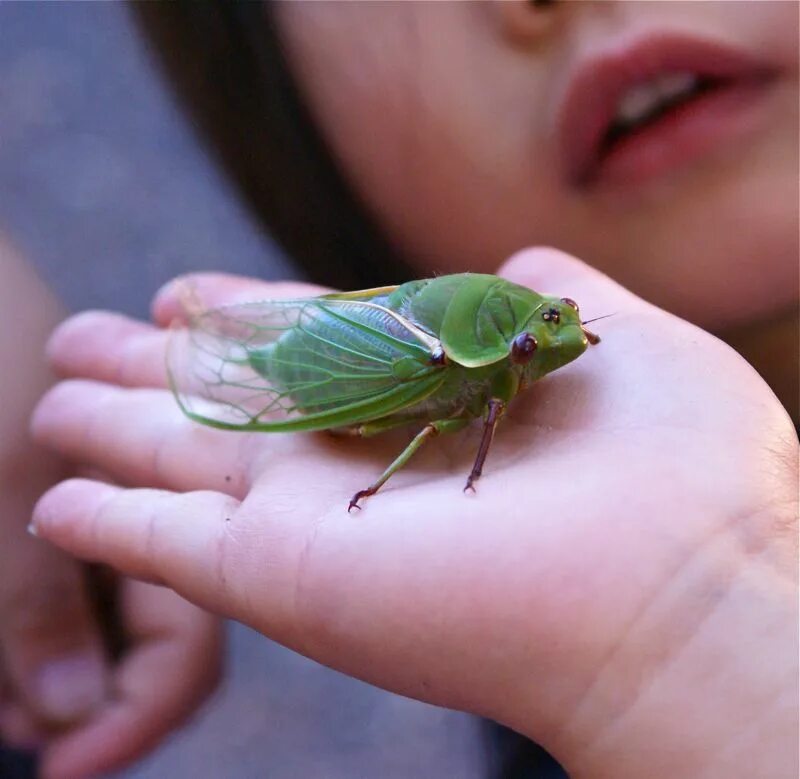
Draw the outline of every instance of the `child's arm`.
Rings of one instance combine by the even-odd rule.
[[[118,665],[107,663],[99,625],[95,620],[81,565],[62,552],[38,542],[25,532],[37,495],[65,475],[59,460],[31,440],[28,430],[30,412],[52,380],[43,352],[47,336],[64,311],[28,266],[0,240],[0,673],[6,688],[0,695],[0,740],[21,746],[42,746],[45,758],[43,777],[97,775],[149,749],[202,699],[213,683],[218,665],[218,637],[216,621],[167,590],[128,580],[119,582],[123,626],[129,643]]]
[[[345,511],[353,490],[370,482],[406,439],[390,435],[362,441],[317,435],[244,435],[203,428],[184,419],[164,385],[165,331],[109,314],[80,315],[55,334],[50,351],[60,369],[73,377],[46,396],[33,421],[38,439],[67,455],[106,467],[136,490],[82,480],[64,482],[41,499],[34,516],[38,534],[81,556],[104,560],[130,575],[164,582],[195,602],[248,623],[269,636],[340,670],[410,696],[496,718],[542,742],[577,777],[796,777],[797,773],[797,659],[796,520],[797,438],[784,410],[757,374],[734,351],[706,333],[649,305],[570,257],[544,250],[523,253],[501,271],[518,282],[575,298],[588,316],[617,312],[598,326],[604,342],[580,360],[518,398],[499,432],[476,496],[462,496],[463,477],[472,457],[462,438],[442,436],[357,515]],[[270,296],[270,286],[218,277],[199,277],[195,287],[208,304]],[[170,288],[156,302],[156,316],[165,326],[179,310]]]

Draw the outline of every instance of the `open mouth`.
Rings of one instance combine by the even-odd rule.
[[[721,87],[726,82],[717,79],[705,78],[689,72],[674,72],[661,75],[644,84],[636,85],[626,91],[619,102],[615,113],[600,143],[600,155],[607,153],[622,141],[638,131],[653,125],[677,107],[686,105],[701,96]]]
[[[740,53],[722,49],[706,42],[663,37],[643,41],[626,49],[590,59],[575,73],[563,103],[558,123],[564,166],[568,177],[574,185],[589,185],[603,181],[611,183],[634,183],[661,173],[712,149],[729,135],[738,133],[752,123],[752,108],[774,74],[763,65]]]

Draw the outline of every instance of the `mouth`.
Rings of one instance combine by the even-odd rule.
[[[652,178],[710,152],[727,139],[747,133],[758,123],[762,99],[775,76],[775,70],[740,51],[685,37],[650,37],[625,48],[603,52],[583,62],[570,79],[557,119],[563,168],[570,183],[578,187],[599,184],[630,185]]]
[[[598,345],[601,341],[600,336],[582,326],[581,329],[584,336],[589,345]]]

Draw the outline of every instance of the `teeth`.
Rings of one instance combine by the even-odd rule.
[[[692,92],[698,85],[698,77],[692,73],[686,72],[682,72],[665,74],[656,80],[662,99],[667,100],[672,100],[677,97]]]
[[[637,85],[626,92],[618,105],[615,117],[618,121],[628,124],[635,123],[653,111],[662,101],[660,92],[655,83],[651,82],[647,84]]]
[[[619,102],[615,116],[616,121],[625,124],[633,124],[641,121],[656,112],[660,107],[673,102],[682,95],[689,94],[697,87],[698,79],[694,74],[686,72],[675,72],[665,74],[643,84],[636,85],[627,91]]]

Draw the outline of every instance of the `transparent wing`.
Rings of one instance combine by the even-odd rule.
[[[369,302],[324,297],[300,300],[254,302],[201,312],[191,320],[190,326],[174,331],[168,354],[169,382],[183,411],[193,419],[217,427],[250,430],[311,430],[347,425],[376,418],[414,404],[434,391],[443,381],[442,371],[430,362],[430,345],[412,325],[384,307]]]

